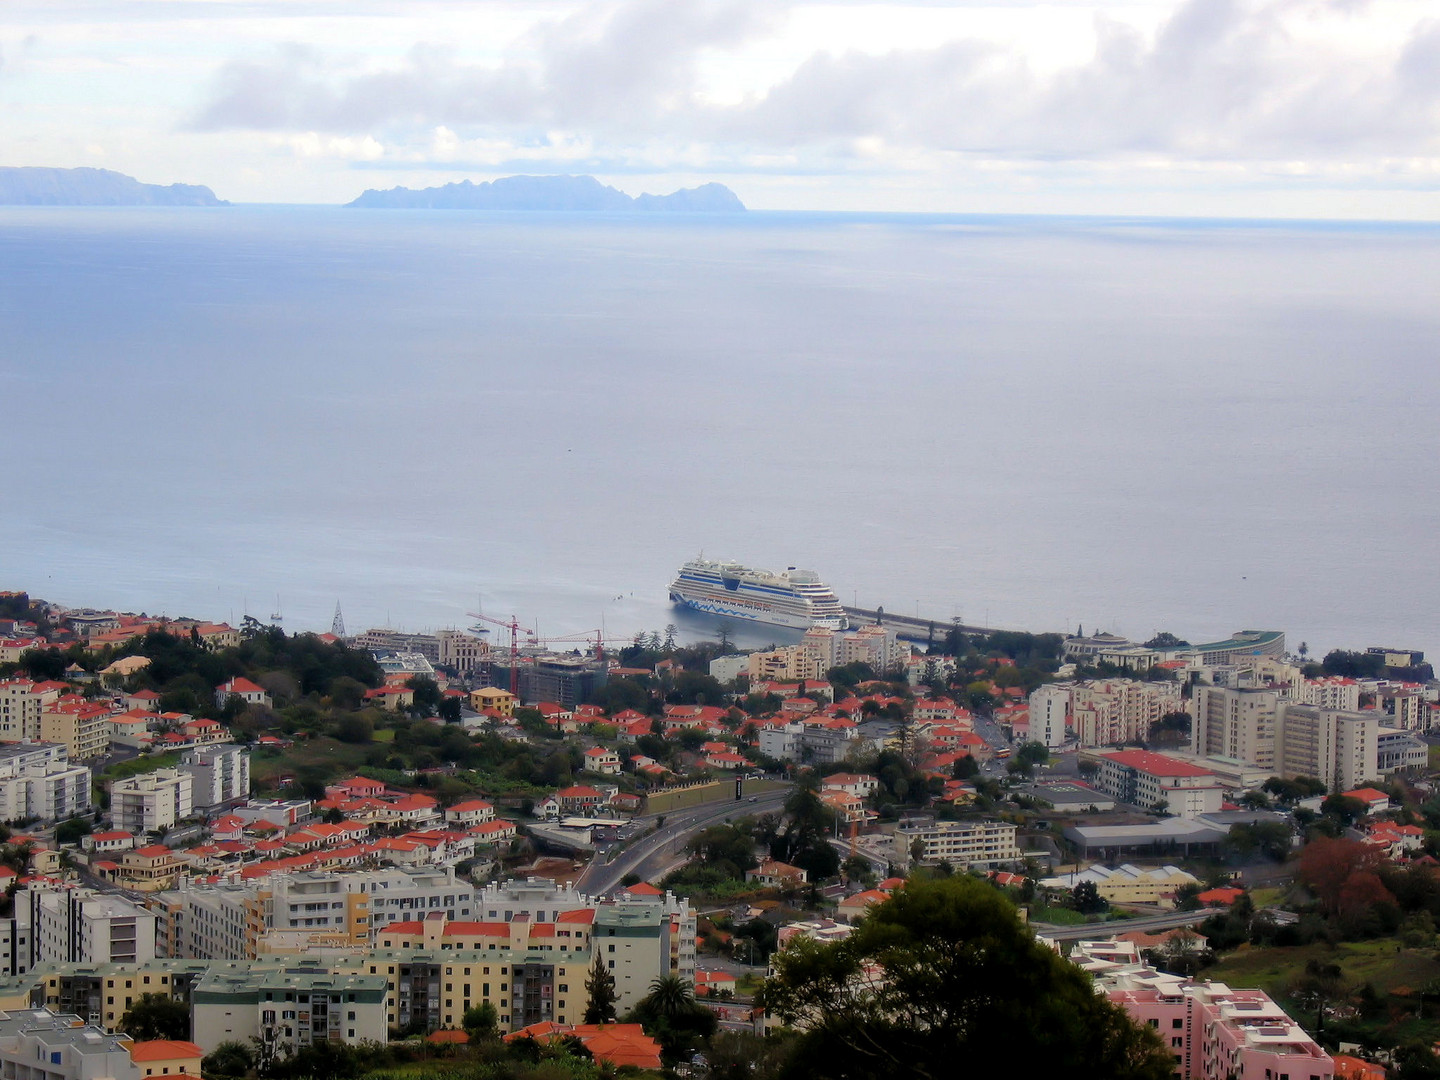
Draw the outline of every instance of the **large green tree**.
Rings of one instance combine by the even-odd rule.
[[[133,1002],[120,1019],[119,1029],[137,1041],[156,1040],[189,1040],[191,1027],[189,1007],[185,1003],[159,993],[144,995]]]
[[[911,881],[875,909],[847,940],[826,945],[798,939],[772,958],[776,974],[761,990],[761,1003],[772,1013],[803,1031],[793,1073],[823,1080],[857,1080],[875,1077],[949,1078],[960,1068],[977,1075],[1059,1075],[1071,1080],[1161,1080],[1173,1076],[1174,1062],[1154,1033],[1133,1023],[1122,1009],[1095,993],[1088,976],[1035,938],[1000,893],[974,878]]]
[[[600,1024],[611,1023],[616,1020],[616,1003],[617,999],[615,979],[606,968],[603,957],[597,947],[593,965],[585,984],[589,1001],[584,1016],[584,1024]]]

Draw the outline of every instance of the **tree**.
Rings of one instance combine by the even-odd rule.
[[[659,976],[651,982],[649,992],[636,1006],[632,1016],[644,1026],[644,1030],[660,1043],[665,1057],[672,1061],[688,1056],[715,1031],[718,1021],[715,1014],[695,1001],[693,984],[678,976]]]
[[[1321,814],[1334,817],[1345,827],[1351,827],[1361,818],[1365,816],[1369,808],[1365,802],[1357,798],[1339,794],[1335,794],[1326,797],[1321,804]]]
[[[440,701],[437,712],[441,719],[448,723],[457,723],[461,722],[462,706],[462,699],[453,697],[446,697]]]
[[[1172,633],[1165,631],[1161,631],[1145,643],[1146,647],[1154,649],[1171,649],[1188,647],[1190,643],[1177,637]]]
[[[120,1019],[119,1028],[136,1041],[158,1040],[187,1041],[190,1037],[190,1009],[185,1003],[172,998],[165,994],[145,994],[132,1003]]]
[[[1305,846],[1300,855],[1298,877],[1317,898],[1326,911],[1337,914],[1341,909],[1345,886],[1352,876],[1358,874],[1374,874],[1383,858],[1372,846],[1355,840],[1318,837]]]
[[[79,843],[82,837],[91,833],[92,829],[91,823],[83,817],[72,817],[56,826],[55,835],[56,843],[62,845]]]
[[[472,1039],[477,1039],[495,1034],[498,1029],[498,1015],[494,1005],[489,1002],[484,1002],[465,1010],[462,1019],[462,1026]]]
[[[243,1077],[256,1065],[254,1055],[249,1047],[243,1043],[232,1041],[226,1041],[218,1044],[213,1052],[202,1059],[202,1073],[207,1077]]]
[[[1089,977],[1037,941],[1002,894],[977,879],[959,876],[941,880],[909,882],[884,903],[876,906],[849,939],[827,944],[797,939],[773,957],[776,975],[761,990],[760,1005],[803,1031],[794,1061],[804,1062],[804,1075],[822,1080],[852,1080],[888,1075],[935,1078],[954,1075],[958,1061],[977,1074],[1061,1075],[1073,1080],[1159,1080],[1173,1076],[1174,1062],[1156,1034],[1133,1023],[1122,1009],[1094,992]]]
[[[1076,884],[1072,891],[1072,902],[1076,911],[1085,914],[1094,914],[1106,911],[1109,906],[1108,901],[1098,893],[1098,889],[1093,881],[1083,880]]]
[[[589,1000],[584,1016],[584,1024],[597,1024],[610,1023],[616,1020],[616,1003],[617,999],[615,979],[606,968],[603,957],[597,947],[593,965],[585,984]]]
[[[966,754],[954,762],[952,769],[952,775],[954,779],[964,780],[972,778],[978,774],[980,770],[979,766],[972,755]]]

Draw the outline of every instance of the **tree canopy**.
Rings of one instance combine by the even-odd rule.
[[[1035,939],[1002,895],[981,881],[960,877],[911,881],[871,912],[856,932],[844,941],[828,944],[797,940],[772,958],[776,973],[760,992],[764,1007],[802,1030],[793,1072],[815,1078],[942,1077],[953,1076],[960,1062],[976,1074],[1061,1075],[1078,1080],[1159,1080],[1173,1076],[1174,1063],[1156,1035],[1134,1024],[1122,1009],[1095,993],[1087,975]]]

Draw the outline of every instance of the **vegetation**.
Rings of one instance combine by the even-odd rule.
[[[132,1003],[120,1019],[119,1029],[137,1041],[152,1040],[188,1040],[190,1036],[190,1010],[187,1003],[164,994],[145,994]]]
[[[804,1062],[793,1074],[819,1078],[867,1078],[885,1075],[950,1076],[962,1060],[970,1071],[1120,1080],[1171,1077],[1174,1064],[1156,1034],[1133,1024],[1123,1010],[1094,993],[1088,977],[1036,940],[998,890],[970,877],[915,881],[875,908],[850,938],[830,945],[798,940],[775,957],[776,976],[761,991],[762,1004],[785,1021],[801,1028],[792,1062]],[[865,972],[878,963],[886,971],[883,981],[870,981]]]

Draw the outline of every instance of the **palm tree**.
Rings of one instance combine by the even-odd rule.
[[[677,975],[668,975],[655,978],[650,984],[649,993],[640,1003],[640,1011],[658,1017],[674,1018],[692,1012],[696,1007],[693,984]]]

